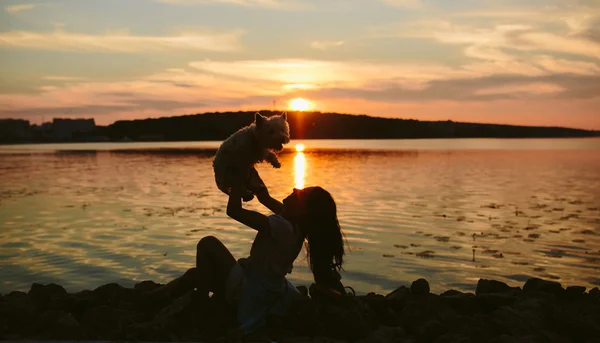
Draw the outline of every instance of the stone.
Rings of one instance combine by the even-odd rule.
[[[431,342],[435,340],[440,336],[446,331],[445,327],[436,319],[432,319],[417,328],[416,332],[417,338],[418,336],[420,342]]]
[[[7,301],[12,300],[10,299],[27,298],[27,293],[20,291],[12,291],[5,296],[4,300]]]
[[[401,286],[396,289],[390,293],[385,296],[385,299],[389,301],[396,302],[404,303],[408,297],[410,297],[411,292],[410,289],[405,286]]]
[[[530,313],[518,310],[508,306],[502,306],[490,314],[487,320],[489,323],[489,328],[495,332],[501,333],[500,332],[509,334],[513,336],[518,336],[536,331],[542,327],[542,320],[536,316]]]
[[[582,286],[568,286],[565,292],[567,297],[572,298],[574,298],[580,296],[584,294],[586,290],[586,287]]]
[[[437,338],[434,342],[435,343],[471,343],[471,339],[466,335],[459,333],[446,333]]]
[[[443,297],[452,296],[461,296],[466,294],[457,290],[452,289],[447,291],[446,291],[441,294],[439,295]]]
[[[381,325],[388,326],[394,326],[398,322],[398,318],[392,306],[392,302],[386,299],[383,295],[379,295],[374,293],[370,293],[367,295],[358,297],[368,308],[372,309],[377,316],[378,320]]]
[[[416,295],[425,295],[430,293],[430,286],[427,280],[420,278],[412,283],[410,287],[411,294]]]
[[[98,337],[108,338],[112,338],[114,333],[122,330],[133,324],[149,320],[149,317],[141,313],[113,308],[103,305],[90,308],[85,312],[81,318],[81,325],[90,330],[96,333]]]
[[[597,287],[595,287],[588,291],[588,294],[591,296],[597,297],[600,297],[600,289]]]
[[[373,342],[390,343],[401,342],[406,336],[406,332],[401,327],[397,327],[381,326],[366,337],[355,342],[358,343],[368,343]]]
[[[0,318],[4,318],[5,321],[6,331],[15,334],[24,334],[37,331],[40,319],[40,314],[37,309],[35,303],[25,292],[15,291],[8,294],[0,305]]]
[[[79,340],[84,338],[84,331],[78,321],[69,313],[62,310],[47,310],[41,317],[40,322],[39,335],[45,339],[68,339]]]
[[[532,294],[541,292],[551,294],[555,296],[560,297],[564,295],[566,291],[562,287],[560,283],[553,281],[544,280],[537,278],[530,278],[525,284],[523,288],[523,292],[527,294]]]
[[[458,313],[464,315],[471,315],[479,311],[480,307],[476,301],[476,297],[470,293],[465,293],[460,295],[442,296],[440,298],[441,301],[449,307]]]
[[[68,295],[66,290],[62,286],[52,283],[45,285],[33,283],[29,292],[28,295],[34,302],[39,310],[39,311],[44,312],[51,309],[58,310],[65,308]]]
[[[111,307],[119,308],[127,310],[133,310],[134,308],[133,304],[137,302],[140,297],[140,293],[133,289],[128,289],[115,283],[111,283],[97,287],[92,293],[93,305],[99,306],[100,305],[105,305]]]
[[[89,290],[85,290],[77,293],[69,294],[66,301],[66,311],[72,314],[78,320],[80,320],[85,311],[89,308],[94,306],[93,292]]]
[[[484,294],[476,296],[475,299],[480,308],[485,311],[492,311],[502,306],[512,305],[517,299],[517,297],[512,295],[504,294],[498,294],[492,293],[488,294]]]
[[[141,282],[134,285],[134,289],[142,293],[146,293],[154,290],[161,287],[163,285],[154,282],[150,280],[146,280]]]
[[[511,287],[506,284],[506,283],[494,280],[483,279],[479,279],[476,289],[475,294],[478,296],[482,294],[497,293],[505,293],[510,291]]]

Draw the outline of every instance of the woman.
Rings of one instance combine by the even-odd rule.
[[[204,295],[212,291],[215,295],[225,297],[229,303],[236,308],[240,329],[247,333],[251,332],[263,325],[268,314],[281,315],[289,301],[298,296],[299,292],[286,279],[286,275],[292,272],[293,264],[306,240],[307,256],[318,290],[331,295],[342,295],[344,291],[338,272],[342,269],[344,250],[342,234],[338,221],[335,201],[327,191],[320,187],[309,187],[301,190],[296,189],[281,202],[272,198],[265,186],[256,194],[259,201],[275,214],[268,216],[243,208],[241,198],[243,191],[242,184],[238,183],[232,187],[227,207],[227,213],[231,218],[256,230],[257,234],[251,248],[250,256],[236,261],[227,248],[216,238],[212,236],[202,238],[197,246],[196,267],[189,270],[181,277],[171,282],[159,292],[166,293],[169,298],[176,298],[195,288]]]

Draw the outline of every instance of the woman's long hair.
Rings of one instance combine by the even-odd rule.
[[[336,204],[330,193],[320,187],[316,187],[309,193],[305,203],[307,212],[302,224],[307,234],[307,243],[306,245],[308,262],[316,282],[332,285],[339,283],[339,275],[337,271],[341,270],[343,265],[343,258],[345,253],[343,235],[338,221]]]

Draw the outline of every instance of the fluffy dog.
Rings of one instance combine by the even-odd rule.
[[[275,153],[283,150],[283,145],[290,142],[289,127],[285,113],[267,118],[256,112],[254,122],[250,125],[239,130],[226,139],[219,148],[213,161],[213,166],[217,187],[226,194],[231,194],[231,177],[244,177],[246,188],[242,196],[244,201],[252,200],[256,191],[265,186],[254,167],[256,163],[266,161],[276,168],[280,169],[281,165]]]

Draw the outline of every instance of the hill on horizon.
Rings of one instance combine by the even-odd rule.
[[[335,113],[287,111],[288,119],[292,139],[389,139],[412,138],[544,138],[567,137],[591,137],[600,136],[600,131],[556,127],[522,126],[498,124],[467,123],[450,121],[422,121],[411,119],[389,118]],[[252,123],[256,112],[266,116],[279,115],[281,111],[263,110],[261,111],[214,112],[198,114],[156,118],[117,121],[107,126],[99,126],[96,133],[115,139],[126,137],[136,140],[152,139],[169,141],[202,140],[223,140],[239,129]]]

